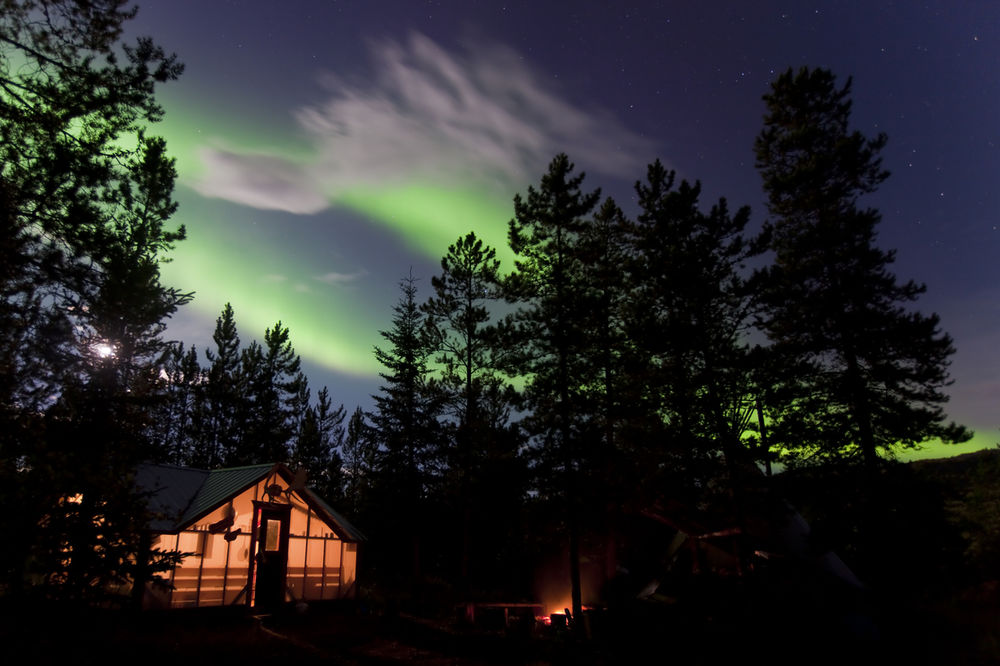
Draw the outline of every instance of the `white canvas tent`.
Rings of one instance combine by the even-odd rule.
[[[173,589],[148,585],[143,597],[144,608],[177,608],[244,604],[253,608],[269,609],[288,601],[318,601],[355,597],[358,547],[365,537],[282,464],[268,464],[207,471],[166,465],[140,465],[135,482],[150,494],[149,507],[159,516],[152,522],[152,549],[175,550],[189,554],[166,575]]]

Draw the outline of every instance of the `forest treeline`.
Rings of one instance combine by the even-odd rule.
[[[193,296],[161,283],[159,269],[186,230],[169,228],[176,172],[164,142],[148,132],[162,114],[153,91],[182,73],[178,62],[148,39],[122,45],[121,28],[134,12],[118,1],[11,0],[0,17],[0,293],[0,488],[4,533],[20,535],[0,552],[4,591],[93,600],[134,578],[144,524],[143,497],[130,478],[142,460],[211,467],[279,461],[308,471],[310,482],[370,537],[364,560],[371,582],[397,595],[432,580],[464,597],[521,594],[539,560],[558,553],[566,563],[576,614],[582,605],[580,564],[613,539],[617,525],[647,507],[672,505],[736,517],[777,460],[786,466],[863,469],[860,517],[869,514],[880,473],[896,451],[936,438],[961,442],[970,434],[944,417],[951,341],[936,318],[913,308],[924,286],[898,280],[891,271],[894,254],[875,244],[879,213],[859,203],[887,177],[878,154],[887,140],[850,130],[850,88],[824,69],[788,70],[772,83],[755,152],[770,213],[760,232],[749,234],[750,209],[701,200],[701,188],[654,161],[635,184],[635,211],[627,212],[588,184],[566,155],[557,155],[539,181],[513,200],[508,242],[516,263],[506,268],[471,230],[448,247],[429,285],[408,274],[375,353],[383,379],[372,410],[348,412],[324,387],[313,396],[292,343],[294,333],[279,322],[244,347],[230,306],[219,315],[210,348],[201,350],[164,339],[166,321]],[[151,570],[167,567],[178,553],[160,553]]]

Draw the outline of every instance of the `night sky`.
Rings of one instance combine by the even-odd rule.
[[[997,264],[1000,206],[1000,1],[908,1],[568,2],[276,1],[144,0],[131,30],[151,37],[186,63],[185,75],[158,92],[168,116],[154,131],[166,136],[180,173],[177,220],[190,232],[165,269],[166,281],[197,295],[174,319],[169,335],[204,350],[225,301],[233,304],[244,344],[280,319],[288,328],[315,390],[327,384],[334,402],[369,407],[379,384],[372,348],[389,325],[400,279],[413,270],[423,301],[448,245],[471,229],[497,249],[511,269],[505,235],[515,193],[537,182],[556,152],[565,152],[587,176],[585,184],[615,198],[628,213],[634,211],[633,184],[656,157],[686,179],[702,181],[704,206],[724,195],[732,206],[751,205],[754,229],[767,217],[752,150],[770,80],[789,67],[829,67],[841,82],[853,76],[854,129],[890,137],[882,158],[893,176],[862,203],[881,209],[880,246],[897,249],[896,276],[928,284],[918,309],[937,313],[956,343],[949,417],[977,430],[975,441],[947,452],[963,452],[1000,442],[997,408],[1000,391],[1000,269]]]

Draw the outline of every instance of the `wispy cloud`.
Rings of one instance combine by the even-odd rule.
[[[332,96],[323,104],[298,110],[295,118],[310,136],[317,151],[310,161],[216,146],[202,149],[206,176],[196,185],[203,194],[257,207],[300,213],[314,213],[337,201],[338,195],[356,187],[374,188],[416,181],[445,185],[459,183],[503,191],[505,195],[534,181],[554,154],[564,151],[588,169],[618,176],[633,176],[652,152],[650,144],[604,110],[580,108],[567,100],[508,47],[479,45],[463,53],[450,53],[423,35],[413,33],[407,42],[382,41],[371,45],[374,74],[363,83],[348,83],[331,75],[325,82]]]
[[[256,208],[282,210],[298,214],[315,213],[327,207],[328,203],[315,179],[319,174],[307,166],[282,157],[256,153],[241,153],[217,147],[204,147],[198,152],[206,172],[205,177],[194,183],[195,189],[207,196],[225,199]]]
[[[331,272],[321,275],[316,276],[313,278],[317,281],[336,286],[349,284],[355,282],[366,274],[365,270],[352,273],[345,273]]]
[[[260,277],[262,282],[267,283],[282,283],[287,281],[288,277],[284,275],[280,274],[266,274]]]

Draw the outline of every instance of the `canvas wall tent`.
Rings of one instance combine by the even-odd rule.
[[[152,548],[190,553],[167,575],[173,589],[147,585],[142,604],[147,608],[216,606],[242,604],[265,610],[287,601],[312,601],[351,598],[355,596],[358,547],[365,537],[309,488],[283,464],[268,464],[207,471],[166,465],[140,465],[136,475],[137,484],[149,493],[149,507],[157,516],[152,525]]]

